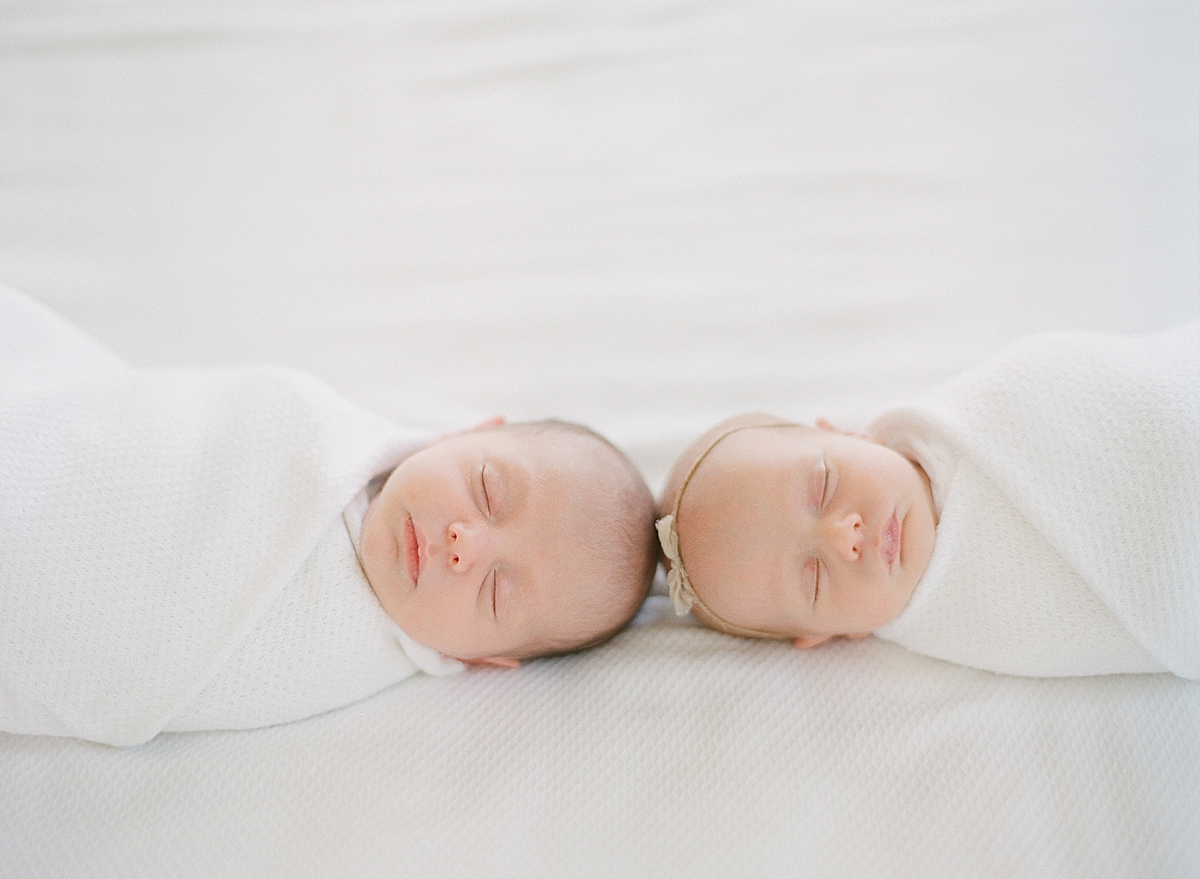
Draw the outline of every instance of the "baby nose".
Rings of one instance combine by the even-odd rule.
[[[850,561],[858,559],[862,553],[864,537],[863,532],[863,521],[860,515],[856,513],[851,513],[834,523],[834,539],[836,551],[844,558]]]
[[[457,572],[467,571],[476,566],[487,552],[489,542],[485,531],[482,527],[466,522],[453,522],[447,528],[447,559],[451,569]]]

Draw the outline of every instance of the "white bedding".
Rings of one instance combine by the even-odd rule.
[[[144,743],[163,730],[254,728],[302,719],[357,701],[422,670],[443,674],[462,667],[413,642],[384,613],[360,567],[345,514],[373,477],[385,473],[430,438],[353,406],[309,375],[277,368],[209,370],[138,370],[123,368],[102,351],[86,359],[75,349],[62,363],[37,357],[37,372],[23,359],[0,362],[0,528],[5,548],[0,580],[5,626],[0,632],[0,731],[70,736],[121,746]],[[54,315],[42,314],[19,293],[0,287],[0,319],[20,338],[45,340],[37,354],[77,346],[81,335]]]
[[[923,4],[768,0],[501,0],[199,3],[46,1],[0,9],[0,279],[66,316],[135,367],[226,367],[266,361],[311,372],[372,412],[436,431],[467,426],[494,414],[583,420],[629,450],[656,489],[684,445],[720,418],[751,408],[856,427],[889,404],[911,400],[1025,334],[1046,329],[1147,332],[1200,318],[1200,9],[1185,0]],[[874,639],[805,651],[732,639],[679,622],[657,595],[639,625],[589,654],[436,680],[418,676],[376,696],[303,722],[244,732],[167,733],[127,749],[46,736],[0,735],[0,876],[929,876],[1196,877],[1200,861],[1200,688],[1170,675],[1030,680],[956,667]]]
[[[605,651],[532,664],[518,673],[474,671],[444,679],[417,677],[363,703],[302,723],[254,732],[163,734],[144,747],[122,750],[46,737],[4,737],[2,869],[11,876],[588,876],[1195,876],[1200,707],[1194,684],[1167,675],[1033,680],[994,675],[924,658],[877,639],[802,653],[782,644],[750,643],[668,623],[624,634]]]
[[[886,411],[867,428],[885,444],[920,462],[929,477],[939,515],[934,554],[904,612],[875,633],[923,654],[1001,673],[1054,676],[1168,671],[1191,680],[1200,680],[1200,321],[1162,332],[1133,337],[1074,332],[1034,335],[910,404]]]

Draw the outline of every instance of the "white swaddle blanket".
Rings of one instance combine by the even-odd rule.
[[[1059,676],[1166,670],[1185,678],[1200,679],[1200,324],[1191,324],[1162,333],[1134,338],[1078,333],[1050,334],[1028,338],[914,403],[885,412],[867,428],[887,445],[916,460],[927,470],[940,514],[934,555],[903,614],[875,632],[916,652],[995,672],[1037,676]]]
[[[365,505],[364,486],[428,439],[358,408],[313,378],[288,370],[262,367],[216,371],[141,371],[128,368],[97,344],[28,298],[0,288],[0,323],[7,346],[0,360],[0,595],[5,611],[0,636],[0,730],[74,736],[117,745],[139,744],[165,729],[251,728],[305,717],[363,698],[419,669],[442,674],[460,666],[406,639],[378,604],[357,562],[351,533]]]

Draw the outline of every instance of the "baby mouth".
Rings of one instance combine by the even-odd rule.
[[[412,518],[408,516],[403,527],[403,537],[405,553],[405,560],[408,573],[414,585],[416,586],[420,572],[421,564],[419,545],[414,524]]]
[[[894,511],[883,528],[880,539],[880,550],[886,565],[890,571],[898,557],[900,549],[901,525]]]

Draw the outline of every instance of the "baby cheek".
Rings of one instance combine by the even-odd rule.
[[[368,566],[372,566],[377,565],[381,554],[381,538],[376,529],[369,527],[362,532],[360,550],[364,564]]]
[[[413,594],[420,606],[419,612],[429,625],[450,628],[465,621],[470,610],[470,598],[460,578],[440,577],[428,571],[422,575],[420,585]]]
[[[419,626],[426,635],[430,645],[452,656],[475,651],[480,644],[481,620],[482,611],[477,607],[473,596],[467,596],[460,590],[446,588],[436,592],[432,589],[425,595],[420,595],[421,602]]]
[[[863,582],[856,583],[854,590],[842,590],[847,600],[845,609],[853,624],[870,624],[873,628],[880,618],[888,614],[890,600],[885,588],[873,578],[863,578]]]
[[[399,546],[396,536],[396,530],[391,527],[392,512],[379,503],[369,508],[364,520],[360,540],[360,551],[365,562],[369,558],[377,564],[385,564],[395,560],[399,554]]]

